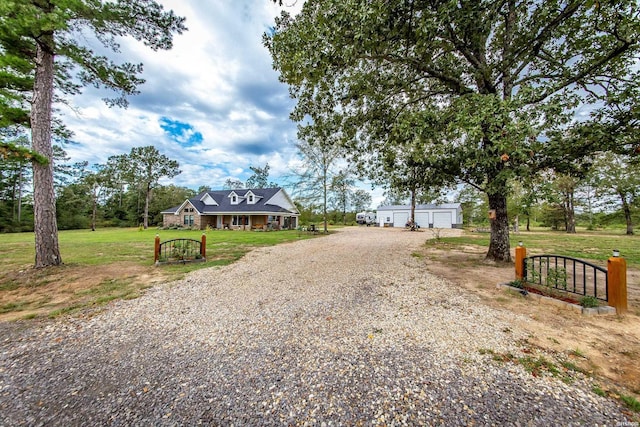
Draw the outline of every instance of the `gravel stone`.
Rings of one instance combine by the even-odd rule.
[[[261,425],[270,426],[405,425],[588,426],[620,425],[628,421],[618,403],[591,393],[591,380],[578,374],[570,384],[549,375],[532,376],[519,364],[494,360],[492,353],[524,356],[522,344],[527,334],[512,324],[513,313],[487,307],[475,296],[424,270],[425,260],[411,255],[431,235],[388,228],[352,227],[325,237],[254,250],[233,265],[196,271],[180,281],[157,286],[135,300],[114,302],[101,312],[51,321],[0,323],[0,426],[141,425]]]

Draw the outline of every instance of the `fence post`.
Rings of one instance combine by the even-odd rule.
[[[627,287],[626,260],[619,256],[619,250],[613,250],[613,256],[608,259],[607,267],[608,289],[608,304],[616,309],[617,314],[621,314],[627,311]]]
[[[203,233],[201,239],[201,243],[200,252],[203,260],[206,260],[206,237],[205,233]]]
[[[526,249],[523,245],[523,242],[519,242],[515,250],[515,276],[516,280],[524,280],[524,261],[526,257]]]
[[[160,239],[159,234],[156,234],[155,240],[154,255],[154,263],[157,263],[159,259],[160,251]]]

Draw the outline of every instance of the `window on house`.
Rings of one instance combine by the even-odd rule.
[[[237,197],[238,196],[234,195],[231,198],[231,203],[233,204],[237,204]]]
[[[253,204],[254,202],[254,197],[253,195],[249,195],[248,198],[248,203],[249,203]]]
[[[195,225],[194,224],[194,215],[184,215],[184,225],[189,226]]]
[[[248,216],[244,216],[244,224],[242,224],[242,220],[243,216],[235,215],[233,215],[232,220],[232,225],[236,226],[245,225],[249,225],[249,220]]]

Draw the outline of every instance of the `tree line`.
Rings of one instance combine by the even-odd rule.
[[[186,196],[192,196],[193,190],[172,186],[160,186],[159,181],[164,178],[171,178],[180,173],[178,163],[162,154],[153,146],[131,148],[130,153],[108,157],[107,163],[90,165],[86,162],[70,163],[65,151],[59,145],[54,145],[52,162],[57,224],[59,229],[90,228],[95,231],[99,221],[102,226],[140,225],[146,229],[150,222],[155,223],[160,209],[170,207],[162,203],[182,202]],[[1,170],[0,175],[0,231],[34,231],[34,190],[33,169],[30,161],[22,156],[0,157]],[[21,146],[27,138],[22,137],[11,142],[15,146]]]

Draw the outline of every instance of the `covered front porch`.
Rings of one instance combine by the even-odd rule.
[[[243,230],[264,230],[262,231],[295,229],[298,225],[298,220],[297,216],[289,215],[269,215],[261,214],[257,215],[243,214],[237,215],[230,214],[226,215],[203,215],[201,222],[201,229],[205,229],[209,228],[216,229]]]

